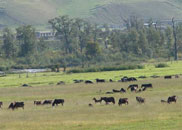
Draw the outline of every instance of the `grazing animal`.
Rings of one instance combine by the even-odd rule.
[[[113,82],[112,78],[111,80],[110,78],[109,82]]]
[[[153,88],[152,84],[150,83],[146,84],[142,84],[141,87],[142,88]]]
[[[24,102],[13,102],[15,103],[10,103],[9,107],[8,108],[8,109],[12,109],[12,110],[20,108],[24,109]]]
[[[123,104],[128,104],[126,105],[130,104],[128,102],[128,98],[120,98],[118,102],[118,104],[119,106]]]
[[[171,102],[175,102],[176,104],[177,98],[174,94],[174,96],[168,97],[167,103],[168,101],[169,105]]]
[[[52,100],[46,100],[41,104],[43,105],[52,104]]]
[[[2,108],[3,102],[0,102],[0,108]]]
[[[41,101],[34,101],[34,105],[41,105]]]
[[[82,80],[74,80],[73,79],[74,83],[80,83],[84,81]]]
[[[23,84],[22,87],[29,87],[29,85],[27,84]]]
[[[111,102],[111,103],[115,104],[115,100],[114,97],[101,97],[101,101],[105,101],[106,105]]]
[[[94,99],[95,103],[101,103],[103,101],[101,99],[97,100],[94,96],[93,101]]]
[[[167,101],[163,100],[161,100],[161,103],[167,103]]]
[[[64,81],[60,81],[56,84],[59,85],[64,85],[66,83]]]
[[[164,79],[172,79],[172,76],[170,75],[166,76],[164,76]]]
[[[103,79],[96,79],[96,82],[99,83],[104,83],[106,81]]]
[[[118,90],[113,89],[112,91],[115,93],[118,93],[122,91]]]
[[[55,99],[52,104],[52,106],[56,106],[54,105],[58,106],[58,104],[62,104],[62,107],[64,103],[64,99]]]
[[[93,84],[93,82],[89,80],[86,80],[85,83],[88,84]]]
[[[9,107],[7,108],[10,109],[14,110],[14,106],[13,108],[14,104],[15,103],[10,103]]]
[[[145,103],[145,99],[141,97],[136,97],[137,102],[140,103]]]
[[[135,87],[138,88],[138,84],[131,84],[133,85],[129,85],[127,89],[127,90]]]
[[[130,77],[129,79],[128,77],[128,81],[136,81],[138,80],[134,77]]]
[[[92,104],[88,104],[89,107],[93,107],[93,105]]]
[[[113,92],[106,92],[106,94],[113,94]]]
[[[129,90],[131,90],[131,92],[137,92],[137,87],[133,87]]]
[[[14,109],[16,109],[20,108],[24,109],[24,102],[15,102],[14,107],[13,105]]]
[[[121,92],[125,93],[127,91],[123,88],[121,88],[120,91]]]

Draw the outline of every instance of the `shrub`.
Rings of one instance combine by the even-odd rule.
[[[97,67],[93,68],[79,69],[72,69],[67,72],[69,73],[80,73],[95,72],[109,71],[113,71],[126,70],[131,70],[138,69],[142,69],[145,67],[141,65],[123,65],[121,66],[117,66],[113,67],[115,66],[111,67]]]
[[[163,68],[168,67],[170,66],[164,63],[160,63],[156,65],[155,64],[155,68]]]

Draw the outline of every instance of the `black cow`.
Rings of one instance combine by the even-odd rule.
[[[82,80],[74,80],[73,79],[74,83],[80,83],[84,81]]]
[[[24,109],[24,102],[15,102],[14,107],[13,105],[14,109],[16,109],[20,108]]]
[[[86,80],[85,83],[88,84],[93,84],[93,82],[89,80]]]
[[[94,96],[93,101],[94,99],[95,103],[101,103],[103,101],[101,99],[97,100]]]
[[[135,87],[136,88],[138,88],[138,84],[131,84],[133,85],[129,85],[127,89],[127,90]]]
[[[128,98],[120,98],[118,102],[118,104],[119,106],[123,104],[128,104],[126,105],[130,104],[128,102]]]
[[[9,107],[7,108],[10,109],[14,110],[14,103],[10,103]]]
[[[131,90],[131,92],[137,92],[137,87],[133,87],[129,90]]]
[[[106,81],[103,79],[96,79],[96,82],[99,83],[104,83]]]
[[[52,100],[46,100],[41,104],[43,105],[52,104]]]
[[[138,80],[134,77],[132,77],[128,78],[129,83],[131,81],[136,81]]]
[[[15,103],[10,103],[9,107],[8,108],[8,109],[12,109],[12,110],[20,108],[24,109],[24,102],[13,102]]]
[[[122,91],[114,89],[113,89],[112,91],[115,93],[118,93]]]
[[[110,78],[109,82],[113,82],[112,78],[111,80]]]
[[[115,104],[115,100],[114,97],[101,97],[101,101],[105,101],[106,105],[111,102],[111,103]]]
[[[142,83],[141,88],[152,88],[153,87],[151,83],[147,83],[149,84],[143,84]]]
[[[140,103],[145,103],[145,99],[141,97],[136,97],[137,102]]]
[[[120,91],[121,92],[125,93],[127,91],[123,88],[121,88]]]
[[[54,105],[58,106],[58,104],[62,104],[62,107],[64,103],[64,99],[55,99],[53,103],[52,102],[52,106],[56,106]]]
[[[34,105],[41,105],[41,101],[34,101]]]
[[[0,108],[2,108],[3,102],[0,102]]]
[[[164,79],[172,79],[172,76],[170,75],[166,76],[164,76]]]
[[[174,96],[168,97],[167,103],[168,101],[169,105],[171,102],[175,102],[176,104],[177,98],[174,94]]]

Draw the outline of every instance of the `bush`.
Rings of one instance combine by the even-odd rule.
[[[160,63],[156,65],[155,64],[155,68],[163,68],[168,67],[170,66],[164,63]]]
[[[109,67],[99,67],[95,68],[97,67],[93,68],[79,69],[73,69],[68,71],[68,73],[80,73],[95,72],[110,71],[114,71],[125,70],[131,70],[138,69],[142,69],[145,67],[141,65],[121,65],[123,66]]]

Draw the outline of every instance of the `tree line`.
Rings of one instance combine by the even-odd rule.
[[[173,18],[173,26],[168,26],[164,28],[156,27],[150,19],[148,26],[144,26],[144,22],[136,17],[132,17],[125,21],[126,23],[126,30],[108,28],[110,27],[107,24],[101,25],[94,24],[79,18],[71,18],[68,16],[61,16],[50,20],[48,22],[52,29],[55,33],[55,39],[53,40],[47,41],[41,38],[40,39],[36,38],[35,32],[35,28],[30,25],[26,25],[18,27],[14,32],[9,28],[5,28],[3,31],[3,36],[0,42],[0,61],[7,62],[10,67],[13,66],[23,65],[28,66],[38,66],[36,67],[45,66],[56,65],[65,67],[66,66],[80,66],[82,67],[99,64],[100,65],[113,64],[122,64],[127,62],[142,61],[146,61],[150,59],[161,59],[168,60],[173,59],[173,56],[176,61],[179,54],[180,57],[182,50],[182,23],[175,23]]]

